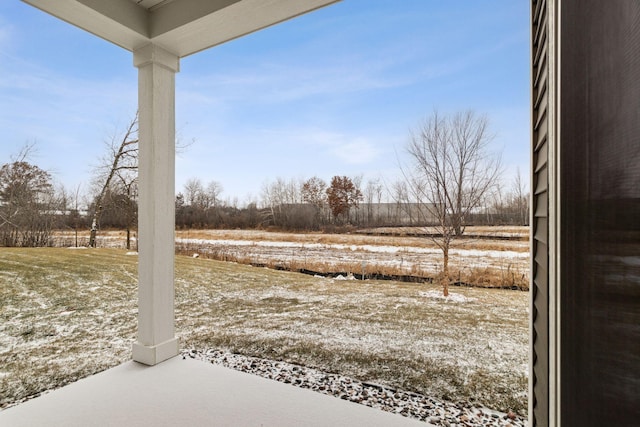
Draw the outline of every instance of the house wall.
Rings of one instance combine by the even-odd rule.
[[[533,0],[531,5],[532,77],[532,132],[531,153],[532,159],[531,174],[532,217],[530,221],[532,228],[531,248],[532,252],[531,291],[531,338],[530,407],[529,416],[533,426],[549,426],[549,397],[550,393],[549,372],[549,260],[549,155],[549,99],[550,95],[549,78],[550,51],[549,38],[549,6],[546,0]]]

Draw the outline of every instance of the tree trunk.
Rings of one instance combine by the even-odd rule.
[[[442,280],[443,292],[443,296],[448,297],[449,295],[449,269],[448,265],[449,257],[449,247],[447,243],[443,248],[443,271]]]
[[[99,207],[98,205],[94,211],[94,212],[90,234],[89,247],[95,248],[96,246],[97,224],[97,223],[102,207],[100,204]]]

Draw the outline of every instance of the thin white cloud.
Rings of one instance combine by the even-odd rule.
[[[264,62],[245,69],[234,69],[227,72],[204,75],[180,75],[180,85],[184,93],[196,93],[201,97],[209,97],[223,103],[241,101],[248,103],[275,104],[301,100],[316,96],[347,96],[354,93],[400,86],[407,83],[401,79],[385,75],[380,66],[364,63],[353,62],[321,64],[301,63],[292,61],[279,63]]]
[[[380,148],[380,143],[366,136],[348,134],[315,129],[298,129],[293,131],[289,130],[280,133],[280,138],[291,141],[291,146],[300,146],[299,141],[306,141],[302,149],[306,151],[310,149],[319,151],[319,156],[325,157],[347,165],[365,165],[378,160],[382,152]]]
[[[346,141],[331,149],[330,152],[344,163],[355,165],[362,165],[367,164],[377,159],[380,151],[372,142],[367,140],[364,138],[356,138],[351,141]]]

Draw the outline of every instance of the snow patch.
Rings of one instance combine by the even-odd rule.
[[[137,256],[138,254],[138,252],[132,251],[128,252],[125,254],[128,256]]]
[[[428,291],[424,292],[420,292],[419,296],[427,298],[442,300],[447,302],[464,303],[476,301],[478,299],[471,297],[467,297],[463,295],[455,293],[450,293],[446,297],[442,295],[442,292],[438,291]]]

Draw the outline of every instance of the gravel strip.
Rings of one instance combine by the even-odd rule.
[[[453,403],[439,400],[418,394],[394,389],[379,385],[363,382],[337,374],[326,373],[318,370],[288,363],[234,354],[212,349],[204,350],[192,350],[182,350],[183,358],[189,357],[293,385],[386,411],[396,413],[443,427],[468,427],[475,426],[508,427],[522,427],[527,425],[525,419],[513,413],[506,414],[468,403]]]

